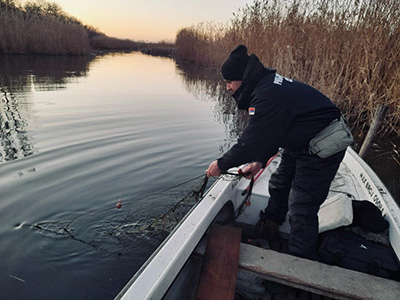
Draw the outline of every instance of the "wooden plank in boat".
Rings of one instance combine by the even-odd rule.
[[[235,291],[236,276],[238,268],[238,263],[240,250],[241,232],[241,228],[214,225],[211,229],[207,243],[203,267],[196,298],[198,300],[205,300],[234,299]]]
[[[239,269],[258,274],[265,279],[325,296],[331,297],[337,299],[375,299],[396,300],[400,299],[400,282],[386,279],[378,277],[309,260],[265,249],[242,243],[240,247]]]

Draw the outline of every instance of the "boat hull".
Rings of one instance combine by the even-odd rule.
[[[197,203],[151,256],[115,299],[162,299],[168,290],[180,290],[188,281],[177,279],[178,274],[187,274],[179,276],[188,276],[194,272],[189,263],[195,250],[201,252],[201,241],[210,226],[220,214],[230,218],[237,216],[236,222],[251,228],[259,220],[259,212],[266,207],[269,198],[268,189],[268,180],[279,164],[280,159],[279,154],[268,166],[254,185],[250,206],[241,206],[244,200],[243,191],[249,186],[249,181],[238,176],[226,175],[221,176],[210,188],[201,201]],[[332,184],[329,198],[341,193],[347,194],[351,200],[367,200],[373,203],[381,210],[389,224],[389,236],[390,242],[398,258],[400,257],[400,210],[394,199],[375,173],[353,150],[349,148],[339,169],[337,176]],[[287,221],[281,228],[282,232],[289,232]],[[181,282],[180,287],[170,288],[173,282]],[[181,271],[186,263],[185,271]]]

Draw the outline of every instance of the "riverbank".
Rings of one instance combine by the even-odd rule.
[[[42,1],[31,1],[21,5],[17,2],[13,0],[0,0],[0,54],[28,54],[51,55],[88,55],[94,52],[137,51],[151,55],[172,57],[174,49],[174,42],[162,41],[158,43],[138,42],[127,39],[121,39],[108,36],[91,26],[85,25],[80,21],[64,12],[61,7],[54,3]]]
[[[13,0],[0,0],[0,53],[7,54],[29,54],[52,55],[85,55],[90,53],[93,49],[108,50],[122,49],[129,50],[138,50],[138,43],[131,40],[109,37],[92,26],[85,25],[80,21],[64,12],[60,6],[55,3],[40,1],[30,1],[22,5]]]
[[[399,85],[400,63],[400,2],[396,0],[370,1],[340,0],[326,1],[307,0],[282,6],[279,1],[256,1],[239,10],[226,25],[221,25],[204,23],[182,29],[177,33],[175,54],[177,58],[212,68],[218,68],[229,53],[237,44],[245,44],[251,53],[255,53],[267,67],[277,69],[280,74],[309,84],[320,90],[329,97],[340,107],[352,124],[363,132],[367,130],[378,105],[384,104],[389,106],[389,111],[383,123],[381,134],[389,133],[400,134],[400,89]]]

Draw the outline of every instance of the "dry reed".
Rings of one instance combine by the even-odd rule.
[[[88,53],[89,49],[89,42],[88,33],[79,22],[72,18],[66,16],[56,4],[41,2],[28,2],[25,8],[18,7],[13,1],[7,0],[0,0],[0,53],[25,54],[81,54]]]
[[[120,49],[137,49],[136,43],[129,40],[125,40],[109,37],[102,33],[93,27],[85,25],[75,18],[66,14],[58,4],[40,0],[28,1],[23,7],[13,0],[0,0],[0,53],[13,54],[45,54],[60,55],[70,54],[75,55],[88,54],[91,49],[111,50]]]
[[[305,82],[321,90],[337,104],[356,127],[362,130],[369,125],[378,104],[387,104],[390,108],[381,133],[393,132],[399,135],[400,112],[400,2],[396,0],[369,1],[365,0],[308,0],[287,2],[283,4],[279,0],[263,1],[257,0],[238,11],[230,22],[224,25],[204,24],[181,29],[177,34],[175,54],[178,58],[217,68],[236,45],[245,44],[251,53],[255,53],[266,66],[277,69],[280,74]]]
[[[126,40],[109,37],[103,34],[99,34],[95,36],[93,36],[90,40],[90,46],[95,49],[109,50],[130,49],[137,49],[137,43],[133,41],[126,39]]]
[[[139,51],[146,54],[156,56],[171,57],[173,54],[174,50],[174,46],[175,46],[173,42],[168,40],[162,40],[162,41],[155,43],[148,42],[144,42],[142,41],[137,43]]]

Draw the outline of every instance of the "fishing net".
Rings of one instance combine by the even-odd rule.
[[[70,217],[67,212],[63,215],[57,216],[57,220],[50,220],[34,223],[36,224],[24,224],[36,231],[50,238],[69,239],[91,247],[91,248],[108,252],[121,254],[120,247],[115,248],[115,243],[127,250],[133,240],[142,239],[155,239],[159,241],[167,236],[176,226],[193,206],[198,201],[201,199],[206,188],[208,180],[205,175],[201,175],[163,190],[157,193],[145,197],[146,201],[152,203],[173,203],[165,208],[162,213],[152,216],[145,212],[138,211],[137,203],[134,199],[130,200],[118,199],[108,207],[104,209],[95,210]]]

